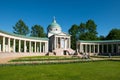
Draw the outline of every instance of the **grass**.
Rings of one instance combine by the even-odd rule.
[[[16,62],[29,61],[49,61],[62,60],[76,60],[81,59],[77,57],[65,56],[34,56],[32,57],[23,57],[9,61],[10,62]]]
[[[35,58],[48,59],[52,59],[55,58],[53,59],[58,58],[72,58],[69,56],[30,56],[28,57],[20,57],[23,58]]]
[[[104,56],[98,55],[100,56],[91,56],[94,58],[109,58],[109,56]],[[111,58],[120,58],[120,56],[111,56]]]
[[[12,66],[7,65],[5,66],[0,66],[0,80],[119,80],[120,78],[119,73],[120,75],[120,61],[100,61],[98,62],[93,62],[79,63],[63,64],[51,64],[47,65],[49,64],[43,65],[20,65],[14,66],[16,65]]]

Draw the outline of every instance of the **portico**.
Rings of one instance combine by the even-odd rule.
[[[77,49],[77,52],[80,53],[89,53],[91,55],[96,55],[100,54],[107,55],[110,53],[113,55],[117,55],[120,54],[120,40],[112,40],[98,41],[83,41],[79,40],[78,42],[77,40],[77,47],[76,45]]]
[[[64,49],[70,48],[70,36],[59,36],[61,35],[57,36],[59,35],[55,35],[51,37],[53,39],[51,40],[55,40],[51,43],[52,47],[50,49],[52,48],[52,50],[57,49],[61,49],[59,48]]]

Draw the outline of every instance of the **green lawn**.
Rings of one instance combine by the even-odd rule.
[[[63,64],[57,64],[35,65],[23,65],[11,66],[5,65],[7,66],[3,65],[5,66],[0,66],[0,80],[120,80],[120,61],[100,61],[96,62],[91,62],[79,63]]]
[[[10,62],[16,62],[29,61],[29,62],[32,61],[49,61],[62,60],[76,60],[81,58],[69,56],[33,56],[31,57],[23,57],[9,61]]]

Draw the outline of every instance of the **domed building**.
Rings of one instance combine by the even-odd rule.
[[[55,18],[54,18],[52,23],[49,25],[47,29],[48,33],[48,37],[51,37],[52,35],[61,33],[61,29],[62,30],[60,26],[56,21]]]
[[[75,51],[71,49],[71,40],[70,37],[72,36],[66,33],[62,32],[62,28],[61,27],[56,21],[55,17],[54,16],[53,22],[49,25],[47,29],[48,33],[46,34],[48,34],[49,42],[49,51],[52,53],[54,53],[54,55],[69,55],[74,54]]]

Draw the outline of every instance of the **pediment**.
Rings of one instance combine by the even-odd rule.
[[[55,35],[67,36],[71,36],[69,34],[62,32],[58,34]]]

